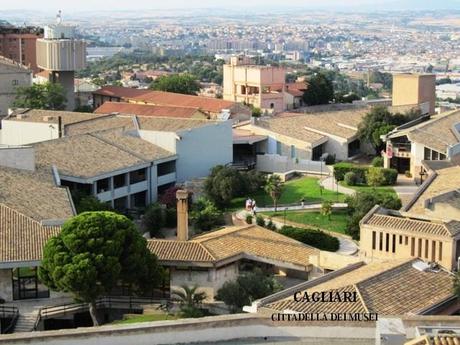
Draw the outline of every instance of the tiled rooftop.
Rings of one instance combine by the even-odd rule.
[[[56,186],[53,179],[50,166],[46,169],[33,172],[22,170],[0,167],[0,202],[37,221],[50,220],[63,220],[73,216],[73,209],[70,196],[66,188]]]
[[[43,226],[38,222],[5,205],[0,203],[0,263],[16,262],[21,261],[36,261],[41,260],[43,253],[43,248],[47,240],[59,233],[61,227],[53,226]]]
[[[220,123],[216,121],[195,119],[178,119],[172,118],[154,117],[145,117],[139,116],[137,119],[139,126],[141,130],[163,131],[170,132],[176,132],[184,130]]]
[[[208,117],[198,109],[200,108],[193,107],[173,106],[153,105],[139,104],[120,102],[106,102],[94,111],[98,114],[116,113],[143,116],[163,117],[184,118],[200,118],[204,119]]]
[[[97,114],[76,112],[56,110],[23,109],[25,110],[19,110],[6,118],[6,121],[10,120],[14,121],[47,123],[54,124],[58,124],[58,118],[60,115],[63,126],[100,117],[105,115],[103,114]]]

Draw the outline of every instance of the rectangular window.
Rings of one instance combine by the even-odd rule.
[[[439,160],[439,155],[437,151],[432,151],[432,160]]]
[[[392,253],[395,253],[396,251],[396,236],[394,233],[392,236]]]
[[[382,251],[383,249],[383,234],[381,231],[379,234],[379,250]]]
[[[127,196],[120,198],[114,200],[114,208],[119,211],[125,211],[127,208]]]
[[[390,238],[388,233],[386,233],[385,244],[385,249],[387,253],[389,250],[389,238]]]
[[[113,177],[114,185],[114,187],[115,189],[123,187],[127,185],[127,174],[121,174]]]
[[[425,242],[425,258],[428,258],[429,252],[429,240],[426,239]]]
[[[17,80],[12,80],[12,84],[13,86],[17,86],[19,83],[19,81]]]
[[[431,241],[431,246],[432,244],[431,251],[431,261],[436,261],[436,241]]]
[[[376,248],[376,232],[374,231],[372,231],[372,249],[375,250]]]
[[[291,145],[291,158],[296,158],[296,147],[293,145]]]
[[[439,261],[442,261],[442,251],[443,243],[441,242],[439,242]]]
[[[403,243],[403,236],[401,235],[399,235],[399,244],[402,245]]]
[[[158,176],[162,176],[170,174],[176,172],[176,161],[169,161],[171,162],[167,162],[158,164],[157,169],[157,174]]]
[[[276,147],[276,152],[279,156],[280,155],[282,154],[282,143],[278,141],[277,140]]]
[[[441,153],[439,155],[439,160],[446,160],[446,155]]]
[[[147,178],[147,169],[145,168],[130,172],[130,184],[133,184],[141,182],[146,180]]]
[[[13,298],[14,300],[29,299],[45,298],[49,298],[49,289],[43,284],[39,281],[37,273],[37,267],[23,267],[19,268],[12,269],[12,278]]]
[[[109,187],[110,183],[109,178],[104,178],[106,179],[103,179],[96,181],[97,187],[97,194],[105,192],[109,190]]]
[[[424,150],[424,160],[431,160],[431,151],[430,149],[425,147]]]
[[[418,248],[417,255],[420,259],[422,256],[422,239],[418,239]]]
[[[405,244],[407,247],[408,243],[408,236],[405,236]]]
[[[415,256],[415,238],[413,237],[411,237],[411,256]]]

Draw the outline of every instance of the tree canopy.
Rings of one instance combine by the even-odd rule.
[[[71,293],[77,301],[85,302],[90,304],[90,312],[94,325],[99,325],[96,310],[96,300],[100,297],[108,294],[119,284],[127,285],[133,294],[141,294],[151,290],[160,280],[162,273],[155,256],[147,248],[146,241],[137,230],[134,223],[124,216],[107,211],[85,212],[74,217],[65,222],[59,235],[50,239],[45,246],[42,263],[38,272],[40,280],[51,289],[57,291]]]
[[[304,93],[303,98],[305,103],[310,106],[315,105],[327,104],[333,100],[334,96],[334,88],[332,82],[322,73],[317,73],[309,79],[307,89]]]
[[[196,95],[199,90],[200,90],[200,86],[196,79],[196,77],[190,74],[174,74],[172,75],[161,76],[151,83],[150,88],[154,90],[170,92],[178,93],[183,94]]]
[[[16,97],[13,106],[20,108],[26,108],[50,110],[60,110],[64,109],[67,101],[63,87],[57,83],[47,82],[43,84],[33,84],[32,86],[18,87],[16,93]]]

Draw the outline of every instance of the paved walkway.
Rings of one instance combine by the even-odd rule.
[[[347,195],[351,195],[355,194],[355,190],[341,186],[339,183],[338,187],[334,177],[330,176],[320,181],[321,186],[328,190],[341,193]]]
[[[354,241],[339,234],[329,231],[326,232],[335,237],[339,239],[340,244],[337,254],[346,255],[355,255],[358,251],[358,245]],[[249,213],[245,210],[240,210],[234,214],[234,225],[245,225],[246,223],[245,221],[246,217]],[[289,225],[301,227],[305,227],[305,224],[299,224],[288,221],[286,221],[286,224],[282,221],[276,219],[272,219],[272,221],[278,229],[283,227],[285,225]],[[308,206],[315,206],[320,209],[322,205],[317,204]],[[333,204],[336,205],[344,205],[345,209],[348,206],[345,204]],[[265,211],[259,210],[259,212],[267,212]],[[314,209],[313,207],[309,209]]]
[[[399,174],[401,175],[398,175],[398,179],[397,183],[394,187],[395,192],[397,193],[399,198],[401,199],[403,206],[407,204],[413,197],[418,189],[421,188],[415,182],[413,178],[409,178],[404,175]]]

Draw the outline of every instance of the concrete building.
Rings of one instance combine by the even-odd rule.
[[[223,96],[224,100],[248,104],[267,112],[272,113],[278,113],[285,110],[285,69],[280,67],[254,65],[248,56],[235,56],[230,59],[230,63],[223,66]]]
[[[406,74],[397,74],[393,75],[393,82],[392,101],[394,107],[409,106],[413,106],[417,105],[421,107],[422,114],[435,114],[436,94],[436,76],[433,74]]]
[[[46,26],[43,38],[37,40],[37,65],[44,70],[50,71],[49,77],[51,82],[56,83],[60,83],[63,87],[65,91],[67,100],[66,109],[70,110],[74,110],[75,106],[74,81],[74,72],[85,67],[86,61],[86,44],[83,40],[75,39],[75,27],[62,24],[60,11],[57,17],[57,24]]]
[[[361,153],[369,152],[370,146],[365,143],[361,143],[357,136],[358,125],[368,109],[362,108],[345,111],[323,112],[309,114],[291,113],[284,113],[272,118],[265,118],[255,119],[249,124],[243,124],[237,128],[248,132],[247,136],[257,136],[261,139],[251,143],[238,141],[235,145],[234,151],[246,156],[267,154],[283,156],[293,160],[320,160],[321,156],[326,153],[336,156],[336,160],[347,160]]]
[[[8,110],[12,105],[16,96],[16,89],[19,87],[23,87],[32,85],[32,71],[26,67],[12,60],[0,57],[0,116],[4,116],[8,114]]]
[[[39,72],[40,68],[37,66],[36,43],[37,39],[43,37],[43,30],[36,27],[24,27],[4,26],[0,26],[0,55],[14,61],[31,69],[34,74]]]
[[[167,183],[177,182],[181,183],[197,178],[208,176],[210,169],[216,165],[225,165],[232,162],[232,121],[216,121],[180,118],[143,116],[83,113],[60,111],[28,110],[22,109],[12,114],[2,121],[1,139],[3,145],[24,145],[77,135],[92,133],[117,128],[122,128],[129,133],[140,138],[141,142],[152,144],[177,156],[175,168],[175,179]],[[91,150],[94,154],[93,161],[96,165],[99,154]],[[70,152],[69,161],[75,152]]]
[[[437,115],[431,116],[426,116],[399,127],[384,136],[384,141],[386,141],[386,150],[382,154],[384,158],[384,166],[397,169],[401,174],[408,170],[414,178],[419,178],[421,172],[423,175],[422,160],[449,160],[460,151],[460,111],[456,110]]]

